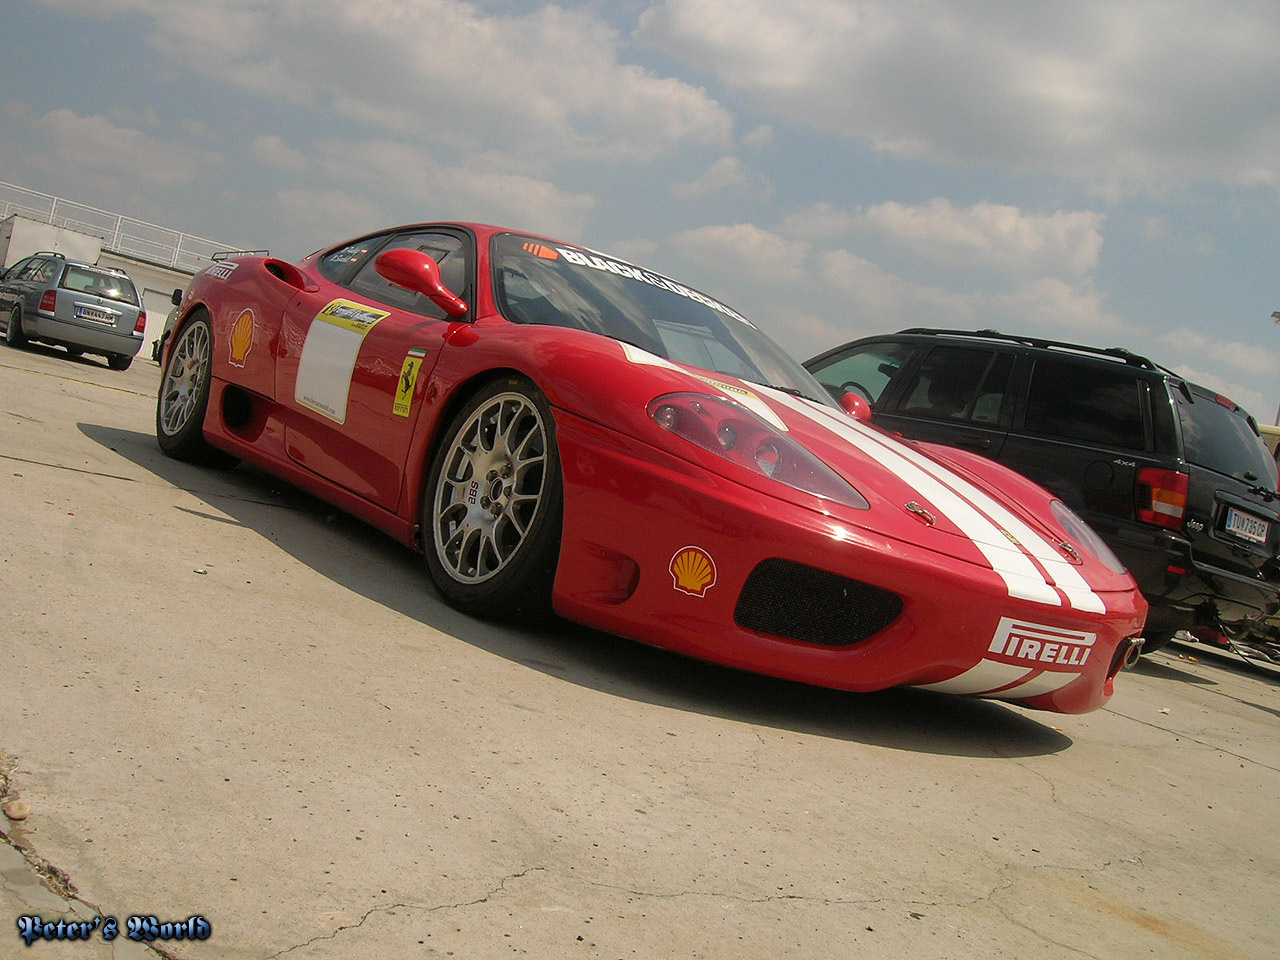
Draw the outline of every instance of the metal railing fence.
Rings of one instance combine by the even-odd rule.
[[[12,184],[0,181],[0,220],[16,214],[38,221],[100,237],[107,251],[194,273],[208,265],[214,252],[235,248],[233,245],[202,238]]]

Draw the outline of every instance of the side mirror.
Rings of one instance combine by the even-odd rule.
[[[426,296],[449,316],[455,318],[463,317],[469,309],[467,304],[443,285],[437,262],[427,254],[406,248],[397,248],[380,253],[375,260],[375,268],[378,274],[391,283]]]
[[[865,398],[854,392],[845,392],[839,402],[843,410],[855,420],[862,423],[870,423],[872,416],[872,408]]]
[[[183,296],[183,290],[180,288],[175,288],[171,296],[171,302],[175,307],[181,304]]]

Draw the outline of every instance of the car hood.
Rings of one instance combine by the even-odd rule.
[[[848,481],[868,501],[868,510],[832,509],[843,521],[884,537],[923,547],[952,558],[989,567],[1005,580],[1012,596],[1101,613],[1107,608],[1101,593],[1136,589],[1128,574],[1110,570],[1083,545],[1072,541],[1050,513],[1051,494],[1024,478],[986,459],[947,448],[904,440],[833,407],[775,389],[721,376],[692,374],[702,384],[745,407],[807,449]]]

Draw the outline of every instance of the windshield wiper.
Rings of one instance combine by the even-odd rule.
[[[796,388],[766,383],[759,383],[758,385],[785,393],[786,394],[802,398],[816,403],[820,401]]]

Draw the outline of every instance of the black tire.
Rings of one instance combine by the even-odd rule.
[[[107,355],[107,363],[110,369],[117,371],[123,371],[128,369],[131,365],[133,361],[133,357],[117,354]]]
[[[165,454],[175,459],[212,466],[230,466],[237,462],[235,458],[210,446],[204,438],[203,427],[210,394],[212,375],[213,341],[211,325],[207,314],[196,314],[182,327],[161,378],[156,410],[156,432],[158,444]]]
[[[1144,655],[1161,649],[1171,642],[1176,631],[1170,630],[1153,630],[1144,632],[1143,643],[1140,654]]]
[[[82,356],[84,352],[82,348],[70,346],[65,347],[66,352],[69,356],[78,358]]]
[[[22,329],[21,312],[19,308],[15,307],[11,311],[5,333],[5,339],[7,344],[12,347],[19,348],[24,347],[28,341],[26,336]]]
[[[437,444],[424,489],[422,514],[423,546],[427,569],[445,602],[470,615],[511,622],[540,622],[552,617],[551,593],[559,552],[563,512],[563,489],[553,417],[549,403],[532,382],[514,375],[488,385],[467,401],[450,422]]]

